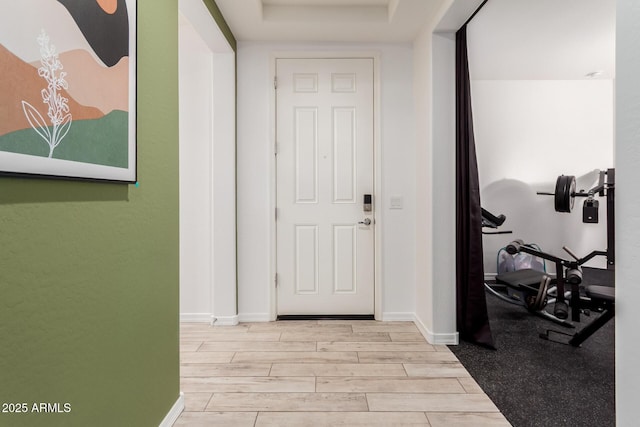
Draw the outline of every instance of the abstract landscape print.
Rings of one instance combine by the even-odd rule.
[[[21,0],[0,2],[0,173],[23,174],[131,182],[136,181],[136,0]]]

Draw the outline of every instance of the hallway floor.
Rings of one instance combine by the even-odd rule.
[[[314,426],[510,426],[508,422],[446,346],[434,346],[427,343],[412,322],[342,321],[323,321],[295,321],[242,324],[231,327],[212,327],[205,324],[185,323],[181,324],[181,389],[185,394],[185,410],[174,426]]]

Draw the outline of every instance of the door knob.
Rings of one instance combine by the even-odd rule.
[[[366,218],[362,221],[358,222],[358,224],[362,224],[367,226],[371,225],[371,221],[372,222],[370,218]]]

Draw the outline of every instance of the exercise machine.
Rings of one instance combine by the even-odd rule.
[[[577,347],[615,316],[615,288],[611,286],[597,285],[590,285],[585,287],[585,296],[581,294],[580,286],[583,280],[583,274],[581,266],[596,256],[607,256],[607,251],[593,251],[584,257],[580,258],[567,247],[562,248],[574,259],[564,259],[535,249],[529,245],[524,244],[521,240],[514,240],[506,247],[509,254],[514,254],[524,252],[556,263],[556,278],[554,282],[557,289],[554,310],[554,316],[559,319],[567,319],[569,310],[571,307],[571,321],[580,322],[580,315],[598,311],[601,315],[578,332],[572,335],[567,333],[550,329],[540,335],[541,338],[554,341],[551,334],[558,334],[571,337],[568,344]],[[569,305],[566,303],[565,286],[570,286],[569,295]],[[538,291],[539,296],[543,291],[541,287]]]
[[[537,194],[554,196],[554,207],[557,212],[572,212],[576,197],[586,197],[583,206],[583,223],[598,223],[599,219],[598,212],[599,203],[594,196],[606,197],[607,217],[607,246],[606,251],[597,253],[596,255],[605,255],[607,259],[607,271],[611,272],[607,285],[593,284],[584,287],[585,299],[578,299],[572,295],[572,320],[579,321],[581,306],[586,300],[588,310],[600,312],[599,316],[570,338],[569,344],[577,347],[615,316],[615,290],[614,286],[615,258],[615,169],[611,168],[604,171],[599,171],[599,180],[598,185],[586,192],[584,191],[576,192],[575,176],[561,176],[557,179],[555,193],[545,193],[541,192]],[[568,335],[560,331],[547,330],[546,334],[541,334],[541,338],[550,339],[550,333]],[[583,307],[582,312],[589,313]],[[571,255],[578,261],[576,257]]]
[[[606,197],[607,243],[606,255],[607,259],[607,269],[611,270],[615,269],[615,169],[611,168],[604,171],[599,171],[599,177],[598,184],[594,187],[587,191],[582,190],[576,193],[576,181],[575,176],[568,176],[562,175],[557,178],[554,192],[537,192],[538,195],[547,195],[554,196],[554,203],[555,211],[561,213],[569,213],[573,210],[576,197],[584,198],[582,219],[583,223],[599,223],[599,202],[595,197]]]
[[[486,292],[505,302],[523,307],[533,314],[568,328],[574,328],[573,324],[565,320],[567,316],[563,317],[551,313],[546,310],[547,305],[557,302],[557,278],[544,271],[530,268],[516,270],[500,273],[496,276],[495,284],[484,283]],[[537,254],[542,252],[534,245],[526,245],[520,240],[514,240],[504,249],[512,256],[522,251],[538,258],[548,259]],[[504,215],[496,216],[482,208],[483,227],[496,228],[503,224],[506,218]],[[483,234],[504,234],[513,233],[510,231],[501,231],[487,232],[483,231]],[[560,281],[564,283],[562,274]]]
[[[613,287],[600,284],[592,284],[581,289],[583,278],[582,265],[597,256],[607,256],[607,269],[613,274],[615,267],[615,218],[614,214],[615,170],[599,171],[599,183],[588,191],[576,191],[576,177],[562,175],[557,179],[554,193],[539,192],[538,195],[554,195],[554,207],[557,212],[572,212],[576,197],[584,197],[583,210],[583,223],[597,223],[599,219],[598,211],[599,203],[595,196],[606,197],[607,213],[607,249],[602,251],[594,250],[581,259],[566,247],[562,248],[569,254],[572,259],[565,259],[542,251],[533,245],[527,244],[520,240],[514,240],[505,248],[510,255],[522,253],[541,258],[555,264],[556,270],[555,277],[540,271],[528,269],[499,274],[496,278],[496,283],[505,287],[506,292],[499,292],[491,286],[485,283],[486,291],[506,302],[523,306],[532,313],[565,327],[572,328],[576,326],[566,320],[571,312],[571,322],[580,322],[581,314],[600,313],[598,317],[573,335],[551,329],[540,335],[541,338],[556,341],[551,334],[559,334],[571,337],[568,344],[577,347],[615,316],[615,291]],[[496,216],[483,209],[483,227],[496,228],[504,223],[504,215]],[[554,305],[553,314],[544,309],[550,304]]]

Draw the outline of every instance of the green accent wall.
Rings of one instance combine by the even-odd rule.
[[[0,426],[158,426],[179,397],[179,320],[178,69],[178,0],[138,0],[138,187],[131,185],[0,177],[0,403],[27,403],[30,411],[34,403],[70,403],[71,413],[5,414],[0,411]]]

